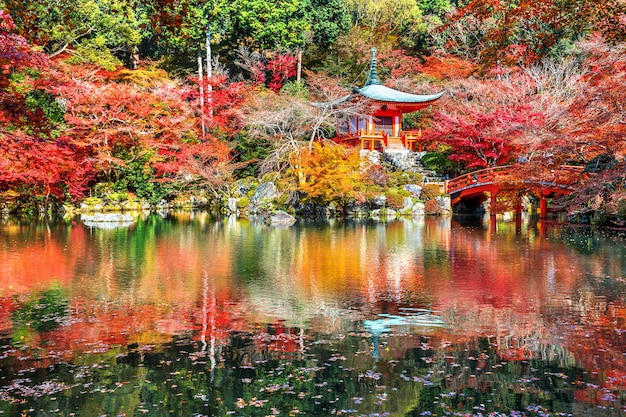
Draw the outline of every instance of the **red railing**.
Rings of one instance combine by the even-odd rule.
[[[487,184],[491,184],[495,182],[497,177],[503,177],[514,173],[514,167],[508,166],[500,166],[498,167],[483,169],[459,176],[446,182],[445,189],[447,193],[451,194],[465,189]],[[562,165],[551,170],[549,174],[545,174],[543,178],[531,182],[547,186],[552,186],[556,185],[562,187],[571,185],[579,179],[585,167]]]
[[[496,177],[506,175],[513,169],[509,166],[502,166],[498,167],[483,169],[459,176],[446,182],[446,192],[450,194],[466,188],[469,188],[488,183],[493,183]]]

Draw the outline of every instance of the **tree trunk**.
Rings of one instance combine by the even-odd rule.
[[[212,107],[212,99],[211,95],[212,91],[212,85],[210,84],[212,77],[212,53],[210,41],[211,39],[211,34],[209,24],[207,24],[205,41],[206,45],[206,65],[207,87],[207,115],[211,118],[213,114]]]
[[[297,57],[297,81],[299,84],[301,80],[302,64],[302,56],[303,52],[301,48],[298,48]]]
[[[204,94],[203,71],[202,64],[203,66],[202,57],[201,44],[199,41],[197,51],[197,57],[199,84],[199,89],[201,113],[200,116],[201,120],[202,140],[206,140],[206,128],[204,116],[205,111],[205,107]]]

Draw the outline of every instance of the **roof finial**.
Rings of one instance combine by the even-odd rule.
[[[376,47],[372,47],[372,53],[370,71],[368,78],[366,82],[365,86],[372,85],[382,85],[377,73]]]

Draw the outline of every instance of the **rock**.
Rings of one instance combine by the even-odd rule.
[[[278,195],[278,191],[274,183],[270,182],[266,182],[259,185],[255,191],[251,199],[251,202],[259,204],[258,203],[264,200],[270,200],[276,198]]]
[[[408,210],[412,209],[414,203],[411,197],[405,197],[404,199],[403,210]]]
[[[110,228],[128,226],[134,223],[134,218],[128,214],[116,213],[99,213],[101,214],[89,215],[82,215],[81,218],[84,224],[89,227]]]
[[[406,184],[403,189],[409,192],[410,192],[412,196],[416,198],[420,198],[422,190],[422,187],[418,185],[414,184]]]
[[[370,163],[374,164],[375,165],[380,164],[381,160],[381,153],[377,151],[363,150],[360,151],[360,156],[362,159],[366,159],[370,161]]]
[[[412,216],[421,216],[425,214],[425,206],[423,203],[417,202],[419,203],[415,203],[413,207],[411,212]]]
[[[377,219],[385,219],[394,218],[397,216],[397,212],[395,210],[388,208],[384,208],[380,209],[376,209],[371,212],[371,217]]]
[[[409,150],[403,149],[386,149],[384,154],[385,160],[402,171],[408,171],[412,169],[416,164],[413,152]]]
[[[287,213],[283,211],[278,211],[273,214],[264,218],[264,222],[269,225],[274,226],[291,226],[296,222],[296,218]]]
[[[228,213],[231,214],[236,214],[238,210],[237,205],[237,203],[238,199],[234,198],[229,198],[227,204]]]
[[[384,207],[386,204],[386,196],[384,195],[380,195],[375,197],[371,200],[371,204],[372,208],[377,209]]]
[[[439,196],[435,198],[437,199],[436,200],[440,205],[443,211],[446,211],[451,212],[452,210],[451,204],[451,200],[449,196]]]
[[[350,202],[346,204],[345,209],[345,214],[350,217],[356,217],[354,218],[364,217],[367,213],[367,208],[364,204],[356,202]]]

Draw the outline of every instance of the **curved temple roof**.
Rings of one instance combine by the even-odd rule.
[[[365,86],[361,88],[353,88],[354,93],[329,102],[321,103],[310,103],[314,106],[319,107],[336,106],[354,97],[355,94],[360,95],[369,99],[382,102],[394,103],[400,105],[405,109],[404,112],[417,110],[425,107],[429,104],[435,101],[444,95],[446,91],[430,95],[420,95],[403,92],[384,86],[380,80],[377,73],[376,48],[372,48],[372,54],[370,71]]]
[[[446,93],[444,92],[431,95],[419,95],[407,93],[384,86],[380,80],[377,73],[377,69],[376,48],[372,48],[372,55],[369,75],[364,88],[355,88],[355,91],[363,96],[373,100],[397,103],[413,104],[422,103],[428,103],[437,100]]]
[[[426,103],[434,101],[443,96],[446,92],[442,92],[431,95],[419,95],[402,92],[379,84],[370,84],[360,89],[356,87],[355,91],[367,98],[374,100],[380,101],[400,103]]]

